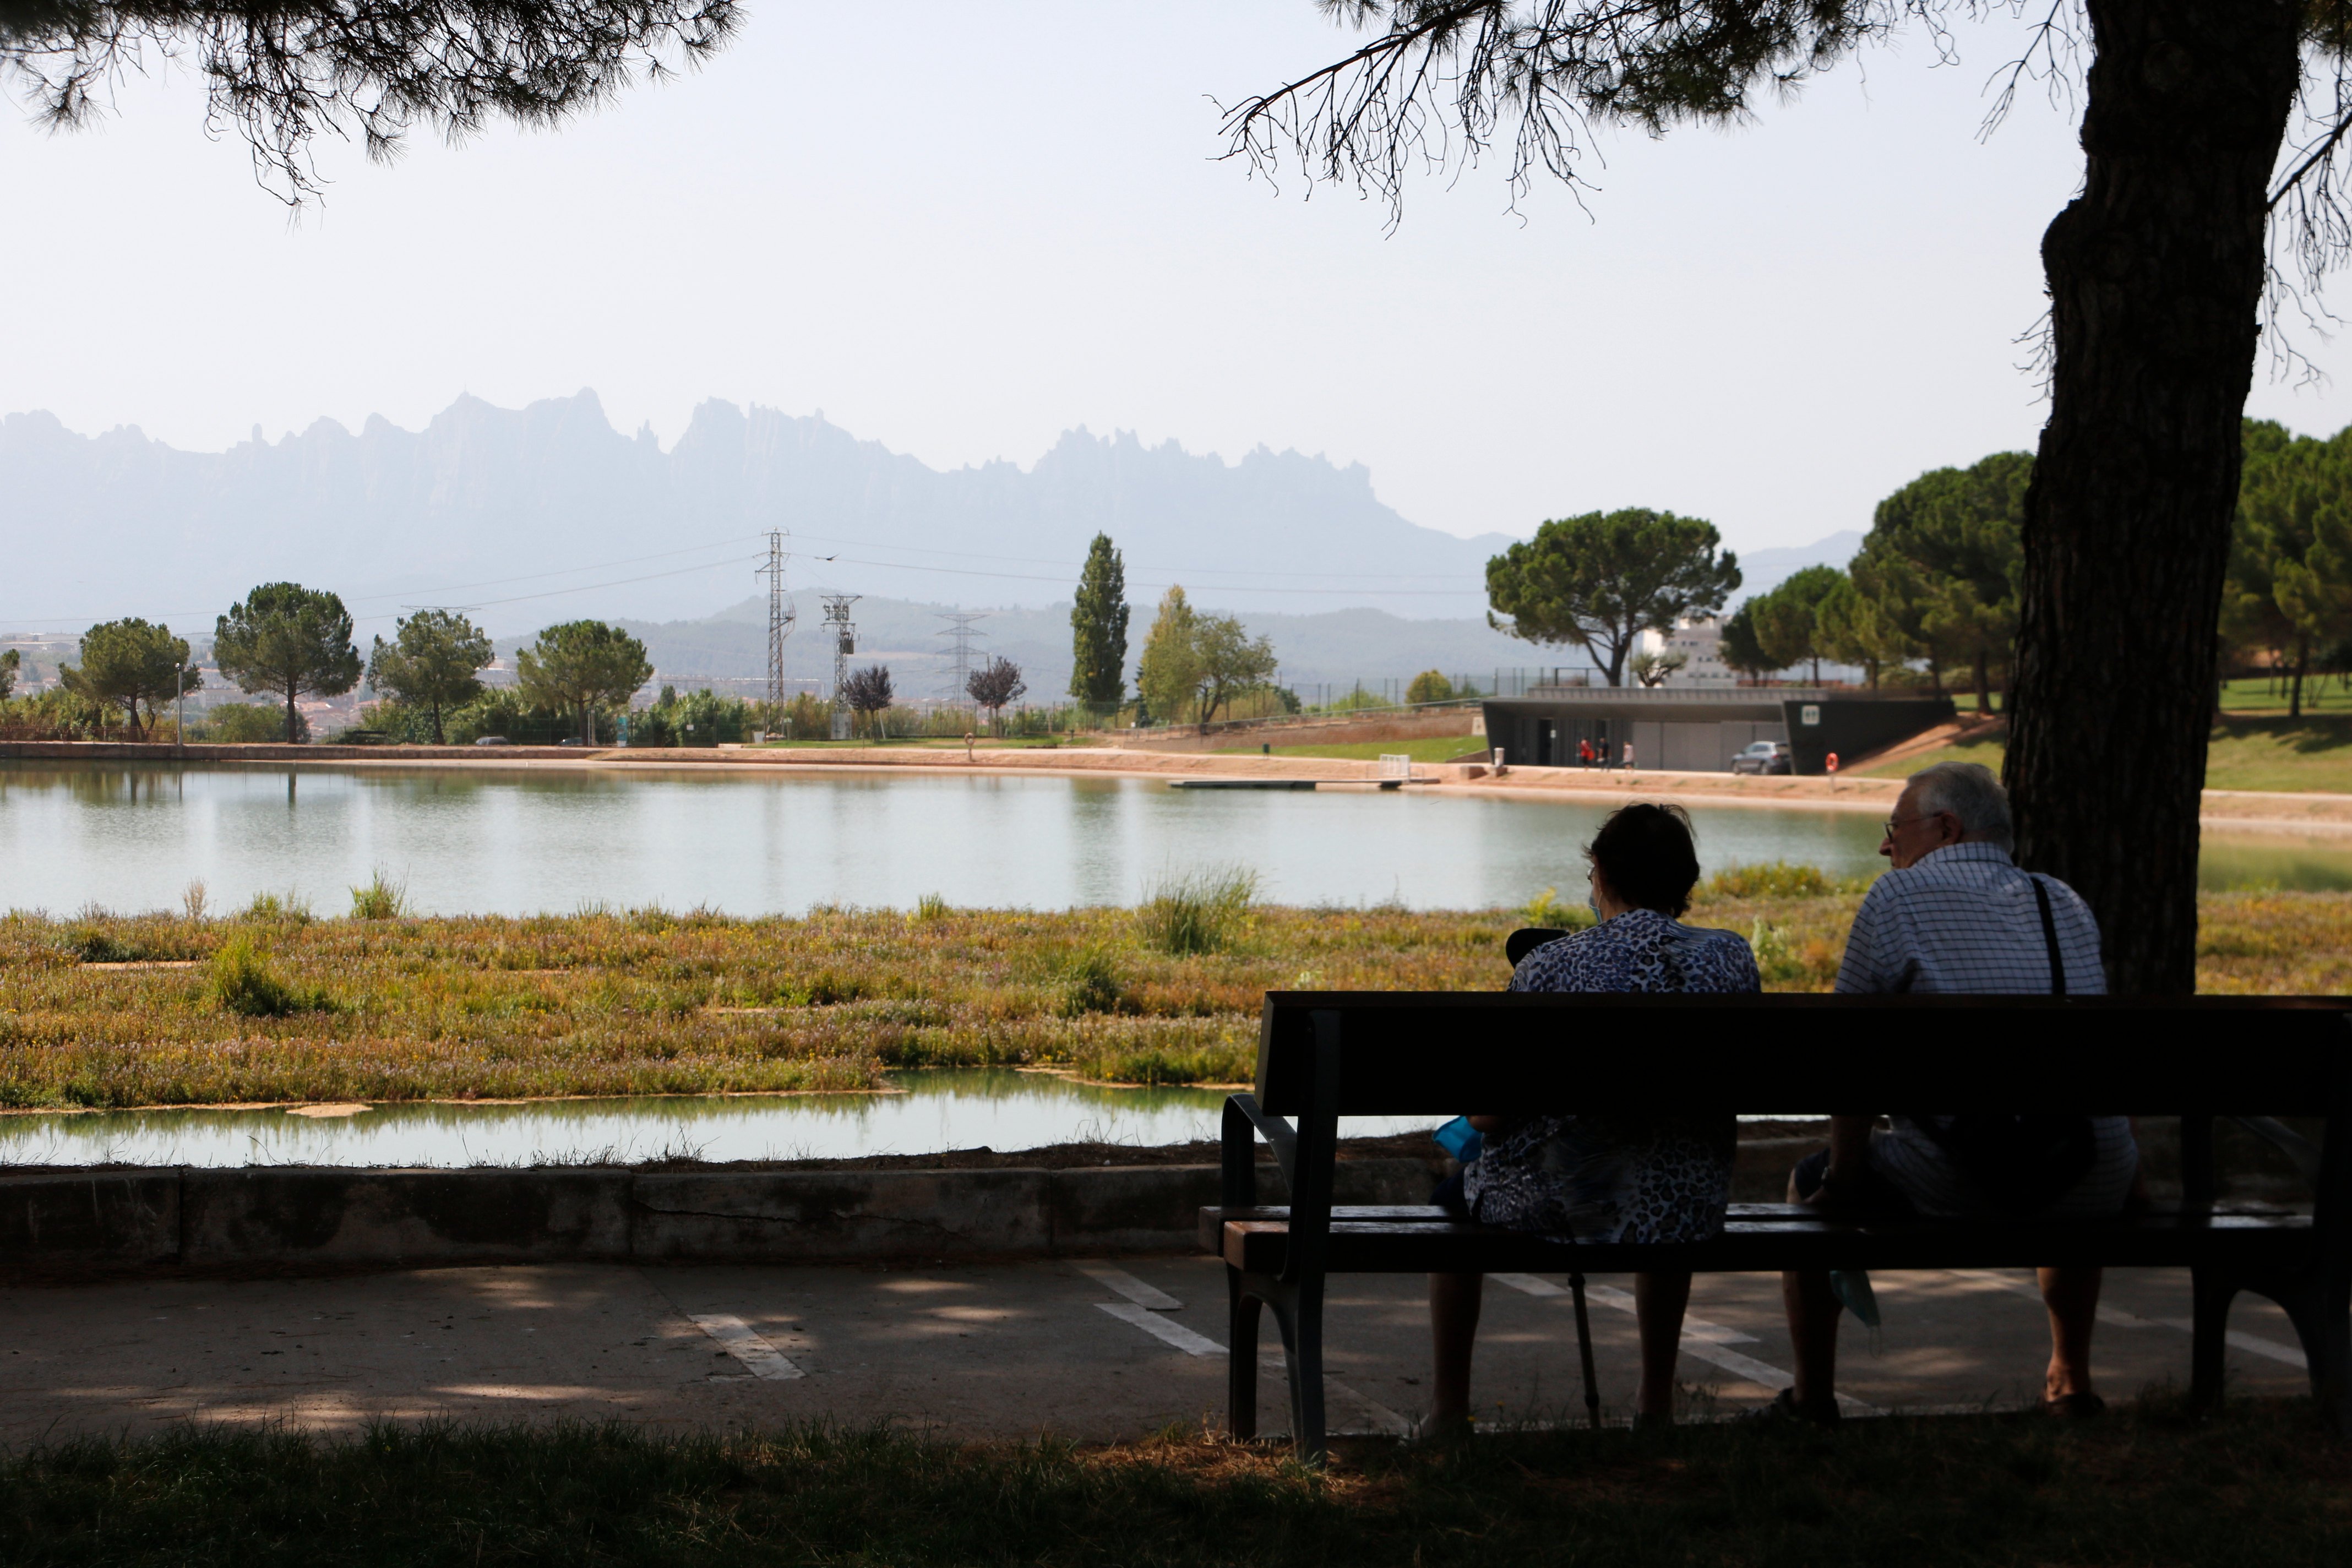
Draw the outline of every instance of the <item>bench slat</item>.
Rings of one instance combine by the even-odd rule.
[[[1330,1227],[1324,1265],[1329,1273],[1567,1271],[1610,1273],[1688,1268],[1697,1272],[1767,1272],[1810,1268],[1886,1269],[2042,1266],[2060,1263],[2116,1267],[2220,1263],[2241,1268],[2293,1268],[2306,1258],[2311,1242],[2311,1216],[2291,1214],[2219,1214],[2208,1221],[2170,1215],[2084,1226],[1985,1226],[1916,1222],[1879,1227],[1791,1217],[1733,1221],[1717,1239],[1687,1247],[1567,1246],[1538,1237],[1457,1222],[1336,1221]],[[1278,1274],[1289,1257],[1286,1220],[1225,1219],[1214,1247],[1228,1264],[1250,1273]]]
[[[2329,1115],[2333,1083],[2352,1045],[2352,997],[2084,997],[1727,995],[1379,992],[1273,992],[1264,999],[1255,1095],[1268,1115],[1303,1114],[1318,1011],[1337,1013],[1344,1040],[1336,1110],[1341,1115],[1449,1114],[1457,1110],[1667,1104],[1687,1113],[1753,1112],[1804,1100],[1808,1084],[1865,1084],[1878,1107],[1930,1106],[1941,1112],[2169,1115],[2190,1104],[2218,1115]],[[2147,1049],[2152,1042],[2227,1039],[2227,1051]]]

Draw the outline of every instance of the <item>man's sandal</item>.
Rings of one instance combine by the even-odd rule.
[[[2106,1409],[2105,1401],[2095,1393],[2083,1392],[2053,1397],[2045,1397],[2038,1407],[2041,1414],[2053,1419],[2069,1422],[2091,1420],[2103,1415]]]

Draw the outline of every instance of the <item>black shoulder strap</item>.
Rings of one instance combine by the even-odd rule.
[[[2065,973],[2055,928],[2052,901],[2043,879],[2038,875],[2028,873],[2038,904],[2052,979],[2051,994],[2064,995],[2067,992]]]

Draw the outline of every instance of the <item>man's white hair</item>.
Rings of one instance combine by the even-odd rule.
[[[2008,795],[1997,777],[1984,764],[1945,761],[1909,776],[1906,786],[1916,790],[1916,807],[1924,816],[1949,812],[1970,837],[1988,842],[2007,852],[2013,849],[2012,820]]]

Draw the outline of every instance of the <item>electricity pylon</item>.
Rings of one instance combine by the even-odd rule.
[[[780,710],[786,700],[784,668],[784,645],[796,622],[796,610],[785,588],[785,531],[779,530],[770,531],[768,563],[754,574],[769,578],[768,676],[767,700]]]
[[[837,741],[850,738],[851,713],[845,701],[845,689],[848,675],[848,662],[855,650],[855,626],[849,618],[850,606],[861,596],[851,595],[824,595],[824,624],[833,630],[835,644],[834,676],[832,694],[832,736]]]

